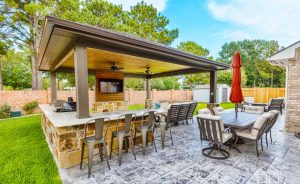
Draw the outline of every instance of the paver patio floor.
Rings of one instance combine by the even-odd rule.
[[[209,144],[204,141],[201,145],[197,123],[186,125],[180,125],[172,128],[174,143],[172,147],[170,141],[166,141],[166,148],[162,149],[159,141],[157,141],[157,152],[155,152],[154,147],[148,146],[146,156],[143,156],[140,148],[136,148],[137,159],[135,161],[131,152],[123,154],[122,165],[118,167],[117,156],[115,156],[110,160],[111,170],[107,169],[106,162],[101,162],[98,157],[94,157],[94,163],[92,169],[92,175],[88,179],[87,170],[87,165],[84,164],[83,169],[79,171],[79,166],[68,169],[60,169],[61,176],[64,183],[100,183],[105,184],[109,183],[113,184],[124,183],[151,183],[155,184],[168,183],[245,183],[268,183],[272,184],[279,183],[300,183],[300,139],[298,139],[292,134],[283,133],[283,116],[281,116],[272,131],[273,140],[273,144],[266,147],[264,138],[264,150],[258,158],[256,155],[255,142],[246,142],[246,144],[238,145],[238,148],[242,151],[242,155],[233,150],[228,150],[231,155],[229,159],[225,160],[215,160],[203,156],[201,150]]]

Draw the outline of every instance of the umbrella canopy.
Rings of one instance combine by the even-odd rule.
[[[232,64],[233,75],[232,76],[232,86],[230,96],[230,101],[233,103],[240,103],[244,100],[243,97],[241,86],[241,72],[240,67],[241,69],[242,63],[241,58],[239,52],[235,52]]]

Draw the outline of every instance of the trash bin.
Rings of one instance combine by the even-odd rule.
[[[10,117],[20,117],[21,115],[21,111],[19,110],[14,110],[16,111],[11,111],[10,113]]]

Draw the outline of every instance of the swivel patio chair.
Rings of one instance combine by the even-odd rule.
[[[145,157],[145,153],[146,147],[148,144],[148,135],[150,132],[152,139],[152,143],[154,146],[156,152],[157,152],[155,140],[154,135],[155,118],[155,115],[156,111],[150,111],[143,114],[141,122],[139,122],[139,125],[135,124],[135,128],[134,143],[136,146],[136,141],[137,135],[139,132],[142,136],[142,142],[143,154]]]
[[[202,114],[211,115],[212,115],[210,110],[207,108],[202,109],[198,110],[198,115]]]
[[[114,138],[118,138],[118,158],[119,164],[120,166],[122,162],[123,142],[124,140],[125,144],[126,152],[128,152],[128,145],[131,147],[135,161],[136,159],[136,158],[133,139],[132,132],[132,121],[135,120],[136,116],[136,114],[132,113],[131,114],[127,114],[119,116],[119,117],[116,124],[116,130],[112,132],[111,144],[110,148],[111,146],[110,158],[111,158],[113,150],[113,146]],[[124,124],[123,122],[124,120]]]
[[[264,107],[262,106],[247,106],[246,105],[245,110],[244,112],[254,114],[263,114],[264,112]]]
[[[99,149],[99,152],[101,161],[103,161],[103,153],[102,146],[103,146],[108,168],[109,168],[110,171],[110,167],[108,157],[107,148],[105,138],[107,133],[108,127],[106,130],[104,135],[103,137],[103,132],[105,121],[106,120],[108,120],[110,124],[110,119],[106,118],[99,118],[97,119],[88,121],[85,125],[84,139],[83,140],[82,147],[81,160],[80,165],[80,169],[82,169],[82,165],[84,157],[84,153],[85,145],[87,145],[88,149],[88,178],[89,176],[90,178],[92,165],[93,153],[95,145],[97,145]],[[91,122],[95,121],[95,134],[96,135],[87,137],[86,134],[88,124],[93,123]]]
[[[220,107],[213,107],[212,110],[213,115],[217,115],[215,116],[219,115],[224,112],[224,108]]]
[[[230,143],[226,144],[225,143],[229,141],[232,137],[232,133],[228,132],[225,132],[224,125],[222,119],[220,118],[222,117],[209,115],[202,114],[197,116],[197,119],[200,132],[200,139],[203,140],[210,141],[210,147],[202,149],[202,154],[210,158],[217,159],[226,159],[230,157],[230,153],[223,149],[222,145],[230,146],[228,147],[231,148],[231,144]],[[218,151],[219,154],[220,152],[222,156],[211,155],[214,151]]]
[[[159,124],[161,132],[161,138],[162,148],[164,148],[165,140],[165,132],[168,128],[170,134],[170,138],[171,140],[172,146],[174,145],[173,141],[171,128],[171,124],[176,123],[178,123],[178,114],[180,109],[180,105],[171,105],[170,109],[168,110],[167,115],[160,113],[161,116],[165,118],[165,121],[163,121],[159,122]]]
[[[267,126],[266,127],[265,133],[266,141],[267,147],[268,145],[268,132],[270,137],[271,142],[272,144],[272,137],[271,130],[274,125],[277,121],[279,116],[279,111],[275,110],[271,110],[271,111],[268,112],[274,115],[273,116],[271,120],[269,121]]]
[[[194,118],[194,112],[197,106],[197,102],[194,102],[190,104],[189,111],[188,109],[186,120],[188,125],[188,121],[191,120],[194,124],[193,116]]]
[[[261,148],[263,152],[263,150],[262,137],[265,132],[266,127],[270,120],[271,120],[273,116],[274,115],[270,113],[266,113],[258,117],[258,118],[254,124],[253,127],[248,128],[250,129],[236,129],[235,132],[238,137],[240,137],[245,138],[249,140],[256,141],[256,147],[257,157],[259,156],[258,147],[258,142],[260,139],[261,143]]]
[[[267,110],[266,108],[267,111],[276,110],[280,111],[281,115],[282,113],[283,106],[284,100],[285,99],[271,99],[271,100],[270,104],[266,106]]]

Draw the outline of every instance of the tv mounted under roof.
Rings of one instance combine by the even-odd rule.
[[[100,93],[118,93],[123,92],[123,80],[119,79],[104,79],[100,78],[99,81],[100,85],[99,83],[100,89]]]

